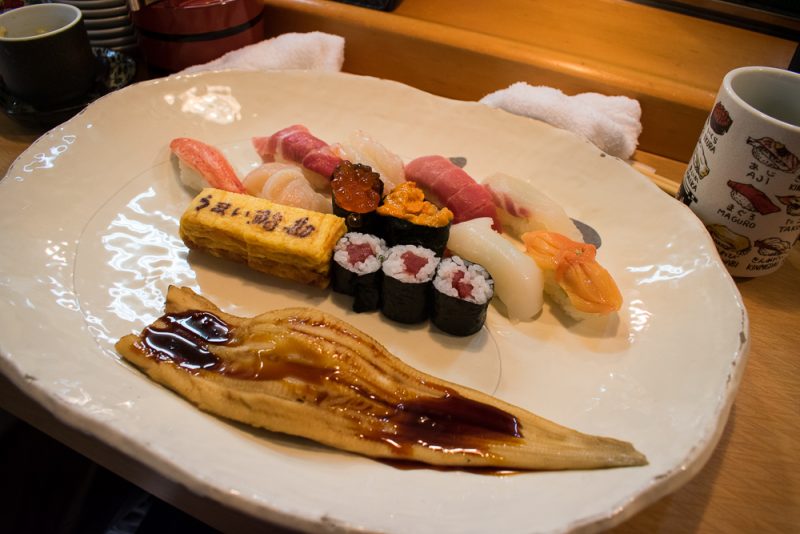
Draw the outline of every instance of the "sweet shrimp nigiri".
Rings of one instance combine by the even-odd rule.
[[[231,165],[222,153],[217,149],[201,141],[190,138],[175,138],[170,143],[170,149],[177,158],[179,166],[181,182],[187,187],[198,191],[210,187],[236,193],[244,193],[245,189]]]
[[[612,276],[596,260],[596,246],[574,241],[559,233],[543,231],[525,232],[522,237],[527,253],[543,271],[545,282],[545,292],[558,302],[571,317],[579,319],[608,314],[620,309],[622,302],[622,296]]]

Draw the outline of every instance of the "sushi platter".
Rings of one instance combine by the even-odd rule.
[[[362,532],[558,532],[611,527],[682,485],[700,470],[718,442],[738,386],[749,347],[747,316],[740,296],[702,225],[687,209],[626,164],[568,132],[475,103],[446,100],[394,82],[339,73],[227,71],[173,77],[137,84],[99,99],[78,116],[45,134],[17,160],[0,184],[0,225],[15,228],[6,245],[18,253],[2,256],[0,371],[64,422],[138,458],[158,472],[196,492],[265,521],[311,532],[323,527]],[[503,477],[461,469],[403,468],[378,460],[363,438],[354,442],[308,428],[253,423],[224,406],[216,410],[147,372],[149,363],[122,341],[159,332],[157,325],[174,318],[176,302],[192,302],[206,313],[229,319],[230,325],[255,325],[267,320],[336,325],[387,357],[388,366],[445,391],[464,406],[502,418],[511,413],[531,429],[541,417],[585,435],[610,437],[625,450],[618,463],[539,464]],[[541,295],[546,263],[565,245],[582,269],[590,269],[604,298],[576,310],[558,294]],[[303,124],[322,140],[342,141],[334,156],[322,144],[299,172],[275,155],[287,126]],[[302,207],[260,194],[271,188],[264,166],[286,180],[307,177]],[[454,201],[428,202],[429,177],[441,171],[464,183]],[[365,131],[393,153],[388,163],[347,167],[365,153]],[[559,234],[529,232],[519,215],[534,204],[551,208],[545,226]],[[183,165],[213,150],[214,176],[206,183],[184,175]],[[403,170],[426,188],[424,194],[395,175]],[[453,467],[460,454],[454,445],[443,462]],[[356,373],[345,389],[356,391],[365,377]],[[426,462],[437,464],[434,447],[425,445]],[[413,294],[424,277],[425,294]]]

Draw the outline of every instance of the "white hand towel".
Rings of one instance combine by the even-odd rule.
[[[596,93],[584,93],[572,96],[565,95],[561,90],[543,86],[532,86],[524,82],[517,82],[508,87],[485,96],[479,102],[507,111],[541,120],[559,128],[570,130],[586,138],[608,154],[627,160],[632,156],[638,143],[638,138],[641,133],[641,108],[638,101],[624,96],[608,96]]]
[[[344,47],[345,41],[343,37],[320,32],[311,32],[307,33],[288,33],[231,51],[216,59],[204,64],[191,66],[183,70],[180,74],[186,74],[210,70],[231,69],[258,70],[275,70],[284,69],[340,71],[344,61]]]

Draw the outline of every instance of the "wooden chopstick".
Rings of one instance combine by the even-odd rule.
[[[671,196],[676,197],[680,184],[670,179],[659,175],[650,167],[639,162],[634,161],[631,165],[635,169],[644,175],[654,183],[658,187]]]

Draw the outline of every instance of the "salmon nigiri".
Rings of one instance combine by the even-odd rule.
[[[579,319],[612,313],[620,309],[622,302],[622,296],[612,276],[596,260],[596,246],[574,241],[559,233],[542,231],[524,233],[522,237],[527,253],[543,271],[545,278],[545,292],[557,301],[572,317]]]
[[[180,178],[183,184],[192,189],[197,190],[210,187],[236,193],[245,193],[245,189],[231,165],[222,153],[217,149],[201,141],[190,138],[175,138],[170,143],[170,150],[178,159],[180,170]]]

